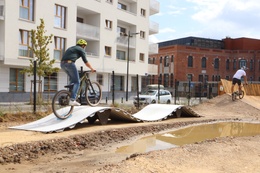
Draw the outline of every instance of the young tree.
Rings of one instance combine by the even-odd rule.
[[[32,52],[34,58],[30,59],[30,66],[22,70],[23,73],[27,73],[29,77],[30,76],[34,74],[34,61],[36,61],[36,73],[38,77],[38,84],[39,84],[38,88],[38,92],[41,96],[42,91],[41,82],[42,77],[48,76],[54,73],[59,71],[59,68],[55,67],[53,67],[54,62],[55,64],[55,59],[50,60],[49,53],[49,48],[47,47],[51,42],[52,44],[52,39],[53,35],[46,36],[45,33],[46,33],[44,21],[43,19],[40,19],[40,23],[41,22],[39,26],[37,26],[37,30],[32,29],[31,32],[31,46],[29,46],[29,48]]]

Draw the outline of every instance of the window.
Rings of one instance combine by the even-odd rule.
[[[148,60],[148,64],[154,64],[152,63],[153,61],[152,60],[154,59],[149,57]]]
[[[166,56],[164,58],[164,67],[168,67],[169,65],[169,58],[170,57]]]
[[[44,79],[44,91],[57,91],[57,73],[53,73],[53,74],[45,76]]]
[[[226,70],[229,70],[230,68],[230,60],[228,58],[226,61]]]
[[[243,59],[239,61],[239,68],[244,67],[242,66],[247,66],[247,64],[245,59]]]
[[[213,62],[214,68],[215,69],[219,69],[219,58],[215,58],[217,59],[214,59],[214,64]]]
[[[118,7],[117,5],[118,9],[127,10],[127,6],[125,4],[119,3],[118,2]]]
[[[55,17],[54,26],[56,27],[65,29],[66,27],[66,22],[65,24],[66,16],[66,7],[65,7],[55,4],[54,13],[54,19]]]
[[[146,15],[146,10],[142,8],[141,9],[141,16],[145,17]]]
[[[174,85],[174,77],[173,73],[171,73],[170,80],[170,87],[173,87]]]
[[[250,71],[253,71],[254,67],[254,62],[251,58],[250,62],[250,66],[249,67]]]
[[[117,32],[121,34],[122,35],[127,35],[126,32],[126,28],[125,28],[118,26],[117,28]]]
[[[233,69],[234,71],[237,67],[236,61],[237,62],[235,58],[233,61]]]
[[[54,40],[55,45],[54,52],[54,59],[57,60],[61,60],[62,57],[65,51],[65,43],[66,39],[65,38],[57,37],[55,35]]]
[[[22,69],[20,69],[10,68],[9,85],[9,91],[12,92],[23,92],[24,90],[24,74],[21,73]]]
[[[105,47],[105,55],[107,56],[111,56],[111,49],[113,48],[106,46]]]
[[[140,38],[143,38],[144,40],[145,36],[145,32],[144,31],[140,31]]]
[[[206,68],[206,57],[202,57],[201,63],[201,67],[204,68]]]
[[[124,91],[124,76],[119,76],[115,75],[114,78],[114,90],[117,91]]]
[[[192,80],[192,74],[187,74],[187,80],[193,81]]]
[[[138,81],[137,77],[133,76],[135,77],[131,77],[131,91],[137,91],[137,79]]]
[[[79,17],[77,17],[77,22],[82,23],[84,23],[84,19]]]
[[[145,57],[144,53],[140,53],[139,55],[139,59],[140,61],[144,61],[144,57]]]
[[[172,55],[171,58],[171,62],[174,62],[174,55]]]
[[[198,76],[199,82],[203,82],[203,75],[200,75]]]
[[[96,81],[101,85],[103,85],[103,75],[101,74],[97,74],[97,78]]]
[[[112,4],[113,2],[113,0],[107,0],[105,1]]]
[[[33,57],[32,55],[32,51],[29,50],[29,46],[31,45],[30,42],[30,32],[25,30],[19,30],[19,56],[28,57]]]
[[[124,60],[126,60],[126,52],[125,51],[117,50],[117,59]]]
[[[188,67],[193,67],[193,57],[192,56],[188,56]]]
[[[167,87],[169,87],[169,74],[164,74],[164,79],[163,83],[164,81],[164,86]]]
[[[162,63],[162,59],[164,58],[160,57],[160,65]]]
[[[105,20],[106,28],[111,29],[112,29],[112,21],[108,20]]]
[[[230,79],[229,76],[225,76],[227,77],[224,79],[229,80]]]
[[[29,21],[34,21],[34,0],[20,0],[20,9],[19,13],[20,11],[19,17],[22,19],[31,20]]]

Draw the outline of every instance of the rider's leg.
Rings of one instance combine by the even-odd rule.
[[[76,98],[78,90],[79,90],[80,82],[79,75],[76,67],[74,63],[65,63],[61,65],[62,69],[68,74],[70,81],[70,83],[74,83],[73,88],[71,92],[71,98],[70,105],[74,106],[78,106],[81,104],[77,102],[76,103]]]
[[[68,70],[70,75],[70,79],[71,83],[74,83],[73,88],[71,94],[71,98],[72,100],[76,100],[77,93],[79,89],[80,83],[79,75],[76,67],[74,63],[71,63],[69,70]]]
[[[231,94],[233,94],[234,90],[234,85],[232,84],[231,90]]]
[[[239,94],[243,92],[241,92],[242,90],[241,81],[242,80],[238,81],[238,84]]]
[[[234,91],[234,87],[236,83],[236,79],[234,77],[232,80],[231,93],[232,95]]]

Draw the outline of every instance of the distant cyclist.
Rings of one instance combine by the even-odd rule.
[[[246,66],[242,66],[241,69],[237,70],[233,77],[232,82],[231,92],[233,96],[234,88],[235,84],[238,84],[239,89],[239,93],[241,93],[242,88],[241,83],[241,79],[243,76],[244,80],[244,82],[247,86],[248,82],[247,84],[247,79],[246,72],[244,72],[248,69],[247,68]]]
[[[76,100],[76,96],[80,86],[80,81],[79,74],[77,68],[75,64],[75,61],[81,57],[86,66],[91,69],[92,73],[93,72],[97,71],[93,69],[91,65],[87,60],[86,55],[84,48],[86,47],[87,43],[85,40],[81,39],[79,39],[76,44],[77,45],[68,48],[64,54],[61,61],[60,65],[61,67],[66,73],[69,77],[70,81],[70,84],[74,83],[71,95],[71,99],[69,103],[70,106],[80,106],[80,102],[79,104]]]

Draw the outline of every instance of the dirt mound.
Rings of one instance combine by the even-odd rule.
[[[209,117],[220,117],[225,118],[232,117],[236,116],[238,118],[242,117],[246,117],[251,118],[249,117],[255,118],[259,116],[259,109],[256,108],[246,103],[245,103],[241,100],[232,101],[231,96],[226,94],[220,96],[218,96],[212,99],[208,100],[201,104],[192,107],[193,110],[202,116]]]
[[[176,170],[176,172],[188,172],[191,170],[199,170],[196,172],[212,172],[213,167],[218,167],[222,164],[231,160],[237,165],[236,170],[229,171],[228,166],[222,166],[223,170],[215,169],[215,172],[235,172],[241,169],[239,165],[245,166],[241,158],[249,159],[252,154],[251,150],[259,154],[259,151],[255,146],[260,137],[234,138],[224,138],[220,140],[213,140],[169,150],[152,152],[140,155],[136,154],[129,157],[116,155],[113,151],[118,146],[125,145],[131,141],[142,136],[158,133],[167,130],[175,129],[194,124],[221,121],[227,121],[231,120],[259,122],[259,110],[239,100],[233,102],[229,95],[222,95],[206,101],[201,104],[189,107],[202,117],[189,117],[173,118],[158,122],[132,123],[118,122],[114,123],[110,122],[106,125],[95,124],[85,127],[83,124],[71,130],[60,133],[46,135],[34,132],[29,132],[32,138],[28,137],[28,142],[18,143],[0,148],[0,172],[4,172],[12,170],[14,172],[85,172],[98,172],[98,167],[100,172],[138,172],[172,172],[168,170]],[[21,138],[13,131],[4,128],[0,128],[0,137]],[[27,121],[32,117],[25,113],[23,116],[6,116],[6,120],[19,121]],[[258,160],[255,155],[248,168],[249,172],[254,172],[254,165],[259,165],[254,163],[259,161],[259,155]],[[205,163],[200,167],[195,165],[202,165],[198,161],[198,156],[202,156]],[[7,127],[5,122],[1,122],[0,126]],[[51,138],[44,140],[43,135]],[[37,141],[30,140],[38,136]],[[118,161],[126,160],[119,164]],[[138,166],[139,163],[146,163],[141,165]],[[179,167],[180,163],[183,166]]]

